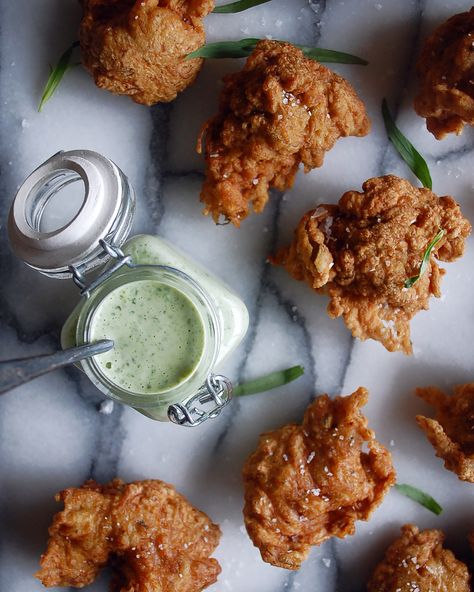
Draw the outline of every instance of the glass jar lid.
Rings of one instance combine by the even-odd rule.
[[[88,150],[76,150],[57,153],[37,168],[20,187],[10,210],[8,226],[10,242],[15,254],[31,267],[49,276],[61,278],[71,278],[75,270],[84,273],[106,262],[110,255],[101,246],[102,241],[118,246],[122,244],[129,234],[135,208],[135,196],[126,176],[112,161],[96,152]],[[77,190],[71,195],[70,189]]]

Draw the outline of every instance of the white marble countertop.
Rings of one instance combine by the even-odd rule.
[[[402,524],[412,520],[421,527],[445,528],[449,545],[461,554],[466,547],[465,536],[474,524],[472,505],[474,488],[446,470],[413,420],[416,412],[429,409],[412,395],[415,386],[433,384],[446,388],[472,380],[473,288],[473,243],[469,239],[465,258],[448,266],[441,298],[412,322],[413,357],[387,352],[379,343],[354,341],[341,320],[330,320],[325,313],[326,301],[301,283],[294,282],[283,270],[269,268],[264,259],[276,246],[288,242],[300,215],[319,202],[336,202],[347,189],[359,189],[364,179],[390,172],[415,180],[387,142],[380,115],[382,96],[398,111],[397,123],[429,161],[436,193],[455,195],[467,217],[474,223],[474,129],[438,143],[425,129],[424,121],[412,110],[414,59],[422,37],[450,15],[469,9],[469,1],[405,0],[279,0],[238,15],[212,15],[207,18],[208,40],[266,35],[346,51],[368,58],[370,65],[334,67],[351,81],[366,104],[374,129],[368,137],[342,139],[326,157],[325,165],[307,175],[300,174],[291,192],[275,197],[262,215],[250,217],[241,228],[217,227],[202,215],[198,195],[204,167],[193,149],[199,126],[215,109],[221,74],[240,65],[231,61],[207,62],[196,84],[171,104],[149,109],[95,88],[89,76],[79,67],[70,72],[54,98],[39,115],[36,108],[48,67],[76,36],[80,10],[75,0],[0,0],[0,72],[1,114],[0,354],[4,359],[56,349],[60,327],[78,296],[72,284],[48,279],[26,268],[9,251],[5,229],[7,211],[18,184],[35,166],[60,149],[91,148],[111,157],[130,177],[139,195],[135,231],[157,233],[173,241],[226,280],[246,300],[252,319],[251,332],[224,369],[231,378],[241,380],[297,363],[305,364],[306,376],[279,391],[238,401],[218,420],[194,431],[155,422],[117,404],[109,415],[98,412],[102,397],[79,371],[72,369],[44,377],[7,395],[0,402],[0,591],[28,592],[43,588],[32,576],[45,545],[47,527],[56,509],[53,493],[91,477],[104,481],[117,475],[126,480],[157,478],[168,481],[222,526],[223,538],[216,555],[224,569],[212,592],[274,592],[279,591],[358,592],[363,589],[368,574]],[[369,388],[371,396],[365,411],[380,440],[391,449],[400,481],[419,486],[434,495],[445,509],[439,518],[392,490],[368,523],[358,523],[356,536],[330,541],[313,551],[300,572],[292,573],[264,564],[243,529],[240,467],[262,431],[299,419],[312,395],[349,393],[360,384]],[[105,592],[108,582],[104,576],[88,589]]]

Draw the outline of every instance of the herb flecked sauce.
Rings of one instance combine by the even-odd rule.
[[[103,374],[112,382],[124,389],[135,393],[148,394],[164,392],[184,382],[195,370],[202,356],[204,348],[204,331],[202,319],[194,304],[181,291],[154,280],[140,280],[120,286],[107,295],[98,307],[92,320],[91,333],[92,341],[108,338],[114,341],[114,348],[109,352],[96,356],[95,360]]]

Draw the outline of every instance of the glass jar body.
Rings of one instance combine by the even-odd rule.
[[[150,418],[167,422],[167,411],[170,404],[186,402],[205,381],[208,375],[234,350],[244,337],[248,327],[248,313],[244,303],[226,285],[163,239],[147,235],[140,235],[130,238],[122,247],[124,253],[131,256],[134,264],[141,266],[168,266],[189,277],[205,295],[207,306],[207,312],[200,311],[205,323],[212,324],[210,319],[214,319],[213,338],[209,337],[205,347],[205,354],[198,370],[185,384],[165,394],[155,397],[148,396],[145,401],[110,389],[110,384],[92,369],[90,361],[82,363],[83,368],[94,383],[104,393],[120,402],[133,407]],[[67,348],[85,341],[87,321],[102,295],[94,290],[90,299],[81,301],[65,323],[61,336],[62,347]],[[105,292],[111,288],[106,285],[111,281],[130,281],[131,274],[135,274],[140,267],[118,272],[105,282]],[[189,287],[185,282],[178,287],[186,294]],[[211,363],[207,352],[214,351]],[[104,289],[101,285],[98,290]]]

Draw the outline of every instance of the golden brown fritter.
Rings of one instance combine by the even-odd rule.
[[[226,76],[220,99],[219,113],[204,125],[198,145],[198,152],[205,150],[207,171],[200,199],[206,206],[205,211],[217,222],[221,215],[238,227],[247,215],[251,204],[256,212],[261,212],[268,201],[270,187],[282,190],[291,187],[299,166],[302,162],[306,172],[322,165],[325,154],[341,136],[364,136],[369,132],[370,124],[363,104],[347,81],[315,61],[305,57],[301,51],[290,44],[273,41],[260,41],[248,59],[242,71]]]
[[[435,408],[436,414],[436,420],[419,415],[415,418],[435,449],[437,456],[443,459],[446,468],[456,473],[461,480],[474,482],[474,382],[456,387],[453,395],[448,396],[435,387],[417,388],[416,394]]]
[[[441,139],[448,133],[460,134],[465,124],[474,126],[474,6],[470,11],[455,15],[439,26],[425,42],[416,67],[420,81],[420,90],[414,101],[415,111],[427,120],[427,128],[437,139]]]
[[[470,576],[466,564],[456,559],[451,551],[443,548],[444,534],[438,530],[425,530],[420,532],[416,526],[406,525],[402,527],[402,535],[392,543],[385,553],[384,560],[375,568],[367,588],[367,592],[470,592]]]
[[[360,388],[350,396],[331,399],[326,395],[319,396],[306,410],[302,425],[287,425],[275,431],[261,435],[257,449],[246,461],[243,471],[245,494],[244,518],[248,534],[261,553],[263,560],[275,566],[297,570],[307,556],[312,545],[318,545],[333,536],[342,538],[355,532],[355,520],[367,520],[372,511],[380,504],[385,494],[396,480],[390,453],[377,441],[360,409],[367,401],[368,393],[366,389]]]
[[[198,592],[215,582],[220,571],[218,561],[209,557],[219,542],[220,530],[204,513],[196,509],[170,485],[157,480],[140,481],[128,484],[116,479],[104,486],[88,480],[81,488],[70,488],[58,493],[55,500],[64,502],[64,510],[56,514],[49,530],[50,536],[46,553],[41,556],[41,568],[36,575],[45,586],[67,586],[82,587],[91,583],[105,564],[110,561],[118,574],[111,588],[117,592]]]
[[[465,238],[469,235],[471,228],[454,199],[448,196],[439,197],[428,189],[415,187],[405,180],[391,175],[367,180],[363,185],[363,192],[349,191],[342,196],[338,205],[321,205],[304,216],[296,229],[294,240],[290,247],[281,249],[270,261],[284,266],[295,279],[304,280],[314,289],[329,296],[328,314],[333,318],[341,316],[354,336],[363,340],[369,338],[378,340],[390,351],[401,350],[408,354],[412,351],[409,322],[418,311],[427,309],[430,296],[440,297],[440,280],[444,272],[434,261],[434,257],[443,261],[452,261],[463,254]],[[411,288],[404,288],[405,280],[418,274],[423,256],[428,246],[441,228],[445,234],[434,248],[426,271]]]
[[[187,55],[205,43],[205,35],[202,20],[214,7],[214,0],[80,0],[84,11],[79,37],[84,65],[94,78],[97,86],[118,94],[129,95],[135,102],[147,105],[172,101],[177,94],[192,84],[202,65],[202,59],[184,60]]]

